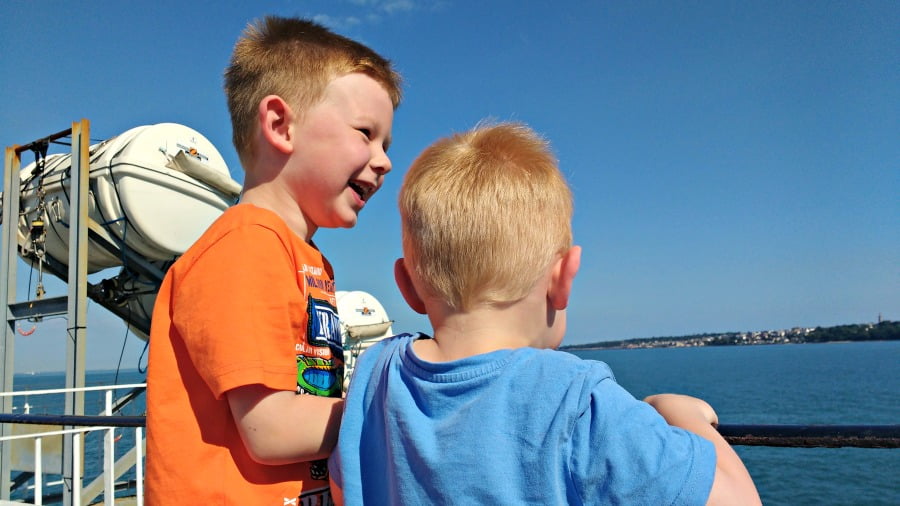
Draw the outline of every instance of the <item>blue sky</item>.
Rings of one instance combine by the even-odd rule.
[[[892,1],[625,2],[589,1],[527,2],[502,0],[491,2],[398,0],[214,2],[0,2],[0,67],[0,144],[23,144],[63,129],[82,117],[91,120],[91,138],[106,139],[138,125],[177,121],[198,130],[219,148],[238,182],[243,176],[232,146],[221,77],[235,39],[250,20],[265,14],[310,16],[392,59],[405,78],[405,97],[394,121],[393,172],[352,230],[320,230],[315,239],[335,266],[339,289],[367,291],[380,299],[399,331],[425,329],[427,322],[407,309],[393,284],[392,263],[401,254],[395,199],[405,168],[429,142],[487,119],[524,121],[550,140],[576,195],[575,239],[584,249],[582,269],[576,281],[565,344],[705,332],[837,325],[900,318],[898,258],[900,251],[900,37],[900,4]],[[35,333],[16,341],[16,371],[64,369],[64,322],[42,322]],[[88,368],[115,368],[126,333],[122,323],[95,305],[89,312]],[[124,344],[123,367],[136,367],[143,345],[132,336]],[[19,299],[26,297],[27,282],[20,278]]]

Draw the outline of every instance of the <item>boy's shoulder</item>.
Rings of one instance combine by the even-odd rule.
[[[368,383],[373,371],[378,368],[384,368],[391,362],[399,357],[399,356],[410,342],[421,337],[429,337],[422,334],[401,333],[396,335],[390,336],[382,339],[362,351],[356,360],[351,373],[351,389],[355,383]],[[366,379],[359,381],[356,380],[357,377]]]
[[[539,391],[547,386],[541,386],[549,377],[556,386],[549,388],[559,390],[561,396],[563,391],[567,391],[582,402],[586,402],[600,391],[605,391],[608,387],[601,386],[616,384],[615,377],[610,367],[604,362],[596,360],[583,359],[568,352],[550,349],[521,348],[517,351],[520,356],[516,358],[516,368],[521,376],[531,377],[536,384],[530,387]]]
[[[280,234],[290,231],[287,224],[277,213],[251,204],[238,204],[229,208],[213,222],[201,239],[208,237],[213,240],[226,234],[232,230],[247,226],[259,226],[271,229]]]
[[[360,361],[365,360],[376,360],[376,356],[385,359],[390,356],[398,353],[402,353],[412,342],[418,339],[430,339],[430,336],[419,332],[414,333],[401,333],[384,338],[374,344],[360,356]]]
[[[280,243],[288,250],[292,234],[287,224],[274,212],[248,204],[238,204],[227,209],[223,214],[216,218],[206,230],[175,263],[170,271],[184,273],[192,269],[197,262],[204,258],[210,257],[211,253],[221,250],[220,256],[239,256],[235,248],[265,248],[273,243],[262,240],[267,236]]]
[[[568,352],[554,349],[539,349],[527,348],[533,351],[536,361],[549,364],[552,367],[556,367],[569,371],[571,375],[588,377],[597,380],[602,380],[609,379],[615,381],[615,377],[611,369],[608,364],[602,361],[590,359],[584,359]]]

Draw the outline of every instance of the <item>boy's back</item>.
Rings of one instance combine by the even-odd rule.
[[[348,396],[338,446],[331,463],[332,479],[341,484],[348,504],[704,504],[715,472],[715,452],[710,442],[667,424],[648,404],[639,402],[617,384],[605,363],[581,360],[565,352],[527,348],[495,351],[447,363],[429,363],[418,358],[410,345],[418,336],[402,335],[378,344],[360,358]]]
[[[572,283],[580,265],[581,249],[572,245],[571,220],[573,210],[571,193],[546,143],[524,125],[500,124],[439,140],[420,154],[407,172],[399,196],[404,256],[394,264],[398,288],[411,308],[428,316],[434,338],[404,335],[379,343],[361,356],[350,384],[338,444],[329,461],[335,497],[350,504],[687,504],[759,502],[756,491],[740,459],[713,428],[716,413],[702,400],[665,393],[641,403],[616,384],[607,365],[554,350],[563,338]]]

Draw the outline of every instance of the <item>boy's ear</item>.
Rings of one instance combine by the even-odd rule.
[[[258,125],[263,138],[278,151],[289,155],[293,150],[292,138],[293,134],[293,122],[294,114],[288,103],[281,97],[277,95],[268,95],[261,100],[258,109]]]
[[[574,279],[580,266],[581,250],[580,246],[573,246],[558,260],[554,266],[550,285],[548,289],[548,300],[552,308],[560,311],[566,309],[571,291]]]
[[[412,310],[420,314],[426,314],[425,306],[412,281],[406,268],[404,258],[400,258],[395,261],[394,271],[396,283],[403,297]]]

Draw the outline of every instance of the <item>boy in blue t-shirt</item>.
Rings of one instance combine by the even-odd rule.
[[[570,289],[580,262],[580,248],[571,244],[572,195],[546,143],[524,125],[499,123],[437,141],[417,158],[405,177],[399,199],[405,256],[394,265],[400,291],[413,310],[428,315],[435,337],[405,334],[380,342],[360,357],[348,393],[337,447],[329,462],[334,497],[349,504],[760,504],[759,496],[744,464],[714,428],[718,416],[704,400],[666,393],[638,401],[616,383],[607,365],[554,350],[562,341]]]

